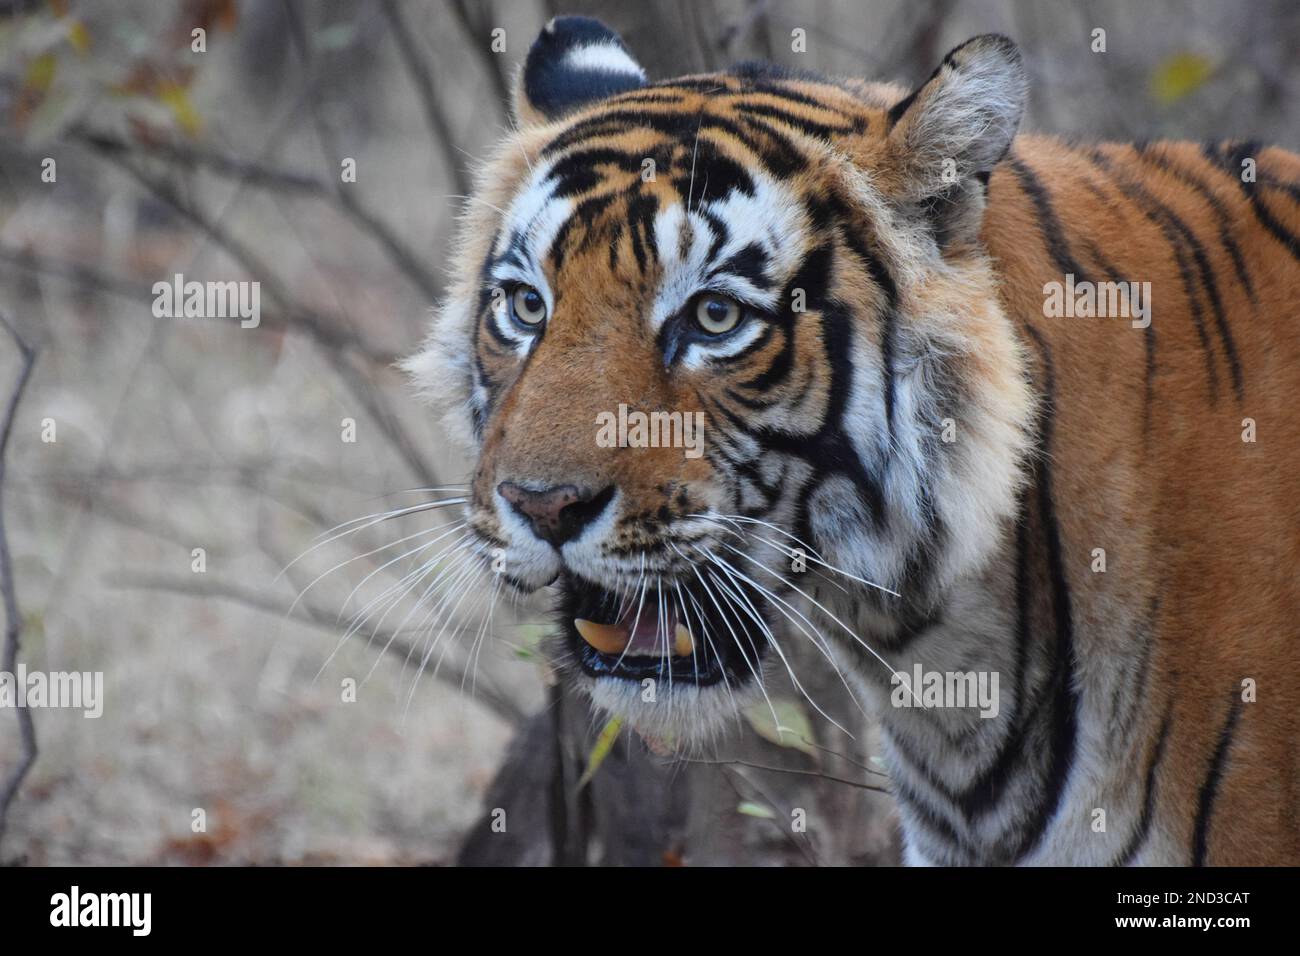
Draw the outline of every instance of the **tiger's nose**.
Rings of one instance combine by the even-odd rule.
[[[574,538],[604,511],[614,494],[614,486],[610,485],[596,494],[569,484],[556,486],[542,490],[531,490],[509,481],[502,481],[496,489],[513,510],[527,520],[538,537],[558,547]]]

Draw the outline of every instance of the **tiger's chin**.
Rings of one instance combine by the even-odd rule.
[[[666,581],[662,586],[616,592],[567,573],[559,580],[562,654],[565,676],[570,684],[589,696],[595,708],[620,718],[645,737],[672,745],[689,744],[716,736],[733,723],[742,708],[761,695],[761,674],[767,655],[770,605],[761,594],[741,580],[705,582],[683,578]]]

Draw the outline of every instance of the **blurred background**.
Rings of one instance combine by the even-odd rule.
[[[514,72],[537,31],[555,13],[590,13],[618,29],[653,79],[758,58],[820,71],[918,83],[953,45],[979,32],[1004,31],[1020,43],[1034,86],[1026,128],[1080,138],[1252,138],[1300,147],[1300,7],[1291,0],[1039,3],[1027,0],[496,2],[465,0],[111,0],[0,2],[0,313],[37,352],[13,421],[1,486],[9,573],[28,670],[104,672],[104,714],[95,720],[69,710],[31,710],[38,752],[2,823],[0,862],[39,864],[455,863],[896,864],[894,815],[871,728],[834,679],[804,660],[809,686],[847,734],[803,707],[789,688],[774,690],[775,712],[748,713],[718,747],[671,762],[555,688],[536,648],[547,627],[547,601],[493,606],[487,588],[470,583],[437,644],[403,593],[413,540],[454,525],[453,509],[411,511],[467,477],[467,463],[448,446],[392,364],[415,347],[444,285],[453,229],[475,163],[507,128],[506,101]],[[154,317],[152,285],[180,273],[189,281],[260,281],[262,322]],[[18,714],[0,708],[0,798],[25,757]],[[0,328],[0,412],[25,366],[22,349]]]

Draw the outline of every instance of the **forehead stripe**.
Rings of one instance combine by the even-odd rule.
[[[751,117],[741,117],[741,123],[725,117],[707,113],[701,117],[681,112],[658,112],[639,110],[617,110],[596,115],[579,122],[551,142],[543,151],[543,157],[555,155],[588,138],[627,131],[631,127],[642,127],[684,141],[691,141],[699,133],[709,131],[728,135],[748,149],[761,164],[777,177],[786,177],[804,168],[806,159],[789,138],[769,125]]]

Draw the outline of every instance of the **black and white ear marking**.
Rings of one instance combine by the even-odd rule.
[[[630,54],[618,35],[596,19],[577,16],[553,18],[537,37],[529,51],[515,91],[515,115],[520,126],[553,120],[583,105],[647,85],[645,72]]]
[[[977,36],[952,50],[926,82],[890,110],[890,140],[906,175],[905,190],[916,200],[947,191],[955,182],[987,175],[1006,153],[1016,133],[1027,102],[1028,83],[1016,44],[1005,36],[992,34]]]
[[[985,188],[991,171],[1009,149],[1018,128],[1027,100],[1027,81],[1019,52],[1012,40],[1004,36],[990,34],[976,37],[950,51],[927,81],[890,110],[888,139],[894,167],[893,190],[896,199],[925,218],[939,247],[974,238],[982,222]]]

